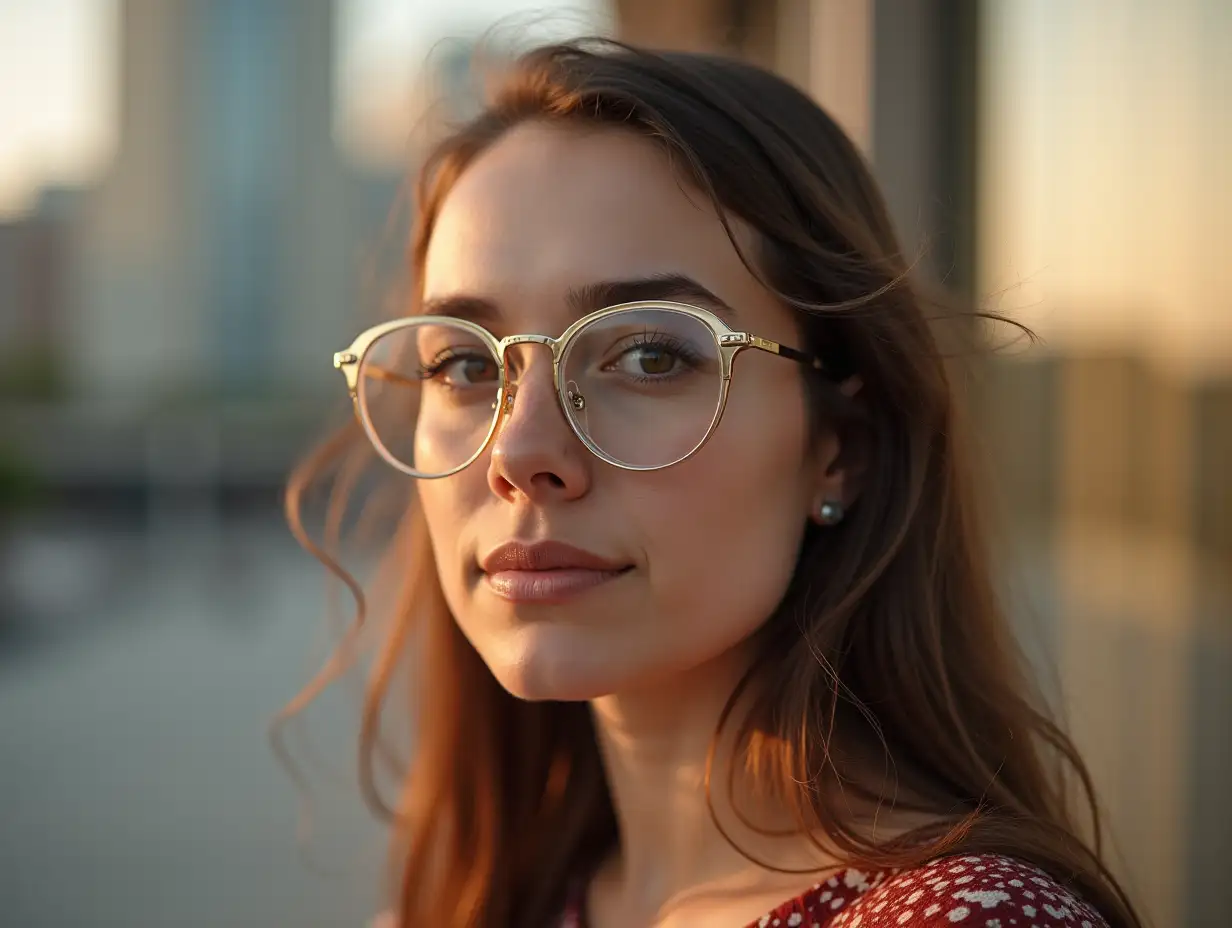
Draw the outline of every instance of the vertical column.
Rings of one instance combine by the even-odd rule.
[[[1138,360],[1078,357],[1063,361],[1059,407],[1060,454],[1054,552],[1060,609],[1059,665],[1074,737],[1088,762],[1109,816],[1114,864],[1159,924],[1180,924],[1183,920],[1180,891],[1186,853],[1185,814],[1191,751],[1189,727],[1196,561],[1183,524],[1189,507],[1176,497],[1190,486],[1181,476],[1192,468],[1192,417],[1187,389]]]
[[[285,28],[284,76],[285,132],[278,141],[280,169],[288,173],[288,185],[296,194],[282,205],[278,218],[283,264],[274,328],[278,341],[271,349],[272,363],[281,381],[297,391],[333,390],[335,373],[328,362],[332,352],[356,322],[359,285],[359,242],[352,210],[358,184],[333,139],[333,78],[336,5],[332,0],[278,0]]]
[[[871,153],[873,141],[874,0],[814,0],[811,4],[809,88],[813,95],[864,152]]]
[[[872,11],[871,105],[868,151],[893,216],[904,251],[910,260],[922,255],[925,267],[954,291],[969,295],[974,289],[974,199],[977,107],[978,5],[967,0],[878,0]]]
[[[150,383],[199,381],[209,365],[202,348],[209,342],[201,326],[201,268],[195,252],[200,233],[191,210],[191,178],[196,110],[189,73],[193,10],[182,0],[125,0],[120,10],[120,138],[115,160],[99,187],[84,194],[82,220],[77,233],[78,267],[68,305],[71,320],[62,343],[65,371],[72,392],[102,402],[138,404],[150,402]]]
[[[680,50],[713,51],[726,46],[729,19],[721,4],[711,0],[675,0],[669,3],[658,0],[615,0],[616,16],[619,35],[625,41],[654,48],[671,48]]]

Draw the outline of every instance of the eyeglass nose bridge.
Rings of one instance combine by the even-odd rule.
[[[518,379],[510,375],[507,357],[507,349],[522,344],[536,344],[549,348],[552,353],[553,380],[554,380],[560,352],[561,339],[539,334],[519,334],[500,339],[498,343],[500,364],[502,369],[504,382],[499,412],[502,417],[511,414],[519,386]]]
[[[552,366],[554,375],[559,359],[561,340],[550,336],[535,334],[522,334],[505,337],[498,342],[500,364],[504,375],[505,395],[503,403],[505,413],[511,409],[518,384],[516,378],[510,375],[510,367],[507,358],[508,349],[521,344],[535,344],[547,347],[552,353]]]
[[[506,349],[515,345],[528,343],[539,344],[550,348],[555,353],[559,339],[548,336],[535,334],[522,334],[510,336],[500,340],[499,345],[503,356]]]

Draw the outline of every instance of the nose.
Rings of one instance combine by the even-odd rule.
[[[550,364],[537,364],[523,370],[518,379],[509,385],[505,407],[492,442],[488,470],[488,480],[491,491],[512,503],[520,497],[537,504],[568,501],[582,496],[590,489],[592,456],[572,432],[559,405]]]

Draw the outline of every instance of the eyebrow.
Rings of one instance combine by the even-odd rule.
[[[639,277],[595,282],[569,289],[565,301],[578,316],[607,307],[625,303],[662,300],[698,303],[729,319],[735,315],[733,308],[709,289],[690,276],[677,273],[665,273]],[[426,300],[422,309],[425,315],[456,317],[479,323],[489,323],[502,317],[501,309],[495,301],[481,296],[459,293]]]

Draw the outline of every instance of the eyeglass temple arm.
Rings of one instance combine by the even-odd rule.
[[[785,346],[779,345],[777,353],[781,356],[800,363],[807,365],[816,370],[821,371],[825,371],[826,369],[821,359],[814,355]]]
[[[720,343],[725,347],[753,347],[806,365],[815,370],[822,371],[827,370],[820,358],[816,356],[749,333],[741,332],[723,334],[720,339]]]

